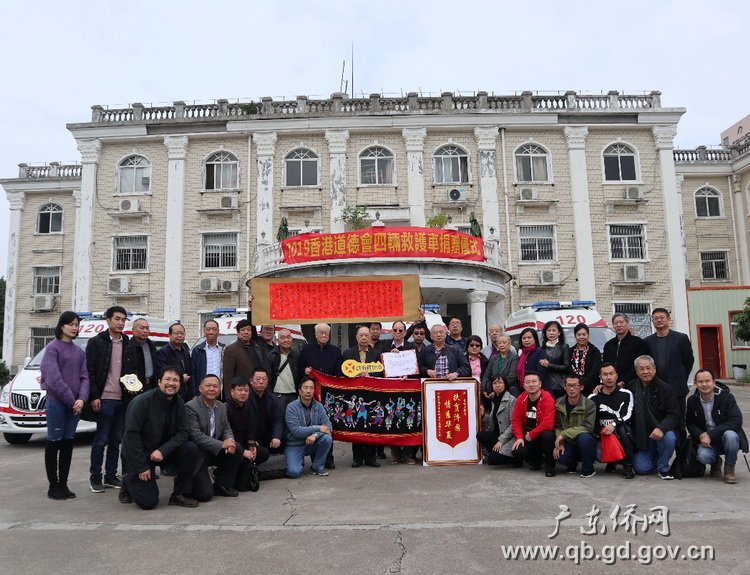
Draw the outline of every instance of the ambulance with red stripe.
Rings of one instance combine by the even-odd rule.
[[[510,337],[515,348],[519,350],[519,340],[521,331],[528,327],[534,328],[538,334],[541,343],[543,326],[549,321],[556,320],[562,325],[567,343],[572,348],[576,343],[573,328],[580,323],[585,323],[590,329],[590,343],[602,351],[605,343],[615,335],[613,330],[596,310],[594,301],[584,300],[575,300],[571,301],[543,301],[534,303],[508,316],[505,323],[505,331]]]
[[[25,443],[36,433],[46,433],[46,392],[40,388],[40,367],[46,347],[31,359],[9,384],[4,387],[0,393],[0,430],[8,443],[15,444]],[[132,326],[134,319],[143,318],[148,319],[150,330],[150,338],[158,348],[169,342],[168,329],[171,321],[142,314],[128,314],[124,333],[132,337]],[[89,312],[80,312],[81,321],[79,335],[73,342],[85,350],[89,340],[108,328],[103,314],[93,314]],[[96,427],[96,423],[80,420],[76,433],[94,432]]]

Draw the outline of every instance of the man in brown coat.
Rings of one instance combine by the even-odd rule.
[[[230,397],[231,381],[238,376],[249,382],[251,375],[255,368],[260,367],[266,368],[262,352],[258,349],[258,345],[252,338],[252,325],[248,320],[244,319],[238,322],[236,328],[238,336],[236,341],[225,348],[223,359],[223,374],[222,379],[225,399]]]

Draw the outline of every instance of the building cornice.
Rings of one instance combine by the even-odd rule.
[[[325,138],[328,143],[329,151],[330,154],[346,154],[347,143],[349,139],[349,131],[345,129],[332,130],[330,129],[325,131]]]
[[[97,139],[82,139],[77,141],[77,147],[81,155],[82,164],[96,164],[99,160],[101,148],[101,141]]]
[[[677,125],[661,125],[659,126],[653,126],[652,129],[656,146],[660,150],[672,150],[674,146],[673,144],[677,131]]]
[[[498,126],[483,126],[474,128],[474,132],[477,142],[478,150],[490,150],[494,151],[496,148],[496,143],[499,132]]]
[[[252,139],[256,146],[258,156],[273,156],[275,151],[275,145],[277,140],[277,136],[276,132],[270,131],[265,131],[263,132],[254,132],[252,135]]]
[[[163,143],[167,150],[169,160],[183,160],[186,158],[188,143],[188,136],[168,136],[164,138]]]
[[[566,140],[569,150],[578,149],[585,149],[587,134],[588,136],[589,131],[587,126],[567,126],[564,130]]]

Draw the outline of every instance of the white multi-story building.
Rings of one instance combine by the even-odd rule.
[[[133,106],[125,109],[92,108],[92,122],[68,125],[81,153],[81,165],[21,165],[18,178],[0,180],[11,206],[11,214],[3,359],[14,368],[48,341],[60,310],[101,310],[116,302],[131,310],[182,320],[196,336],[203,316],[214,308],[243,306],[247,300],[246,282],[253,277],[419,273],[424,303],[440,304],[442,312],[467,316],[473,332],[485,337],[488,323],[500,323],[509,312],[535,300],[595,300],[603,316],[620,309],[629,312],[646,329],[651,307],[670,307],[677,330],[688,331],[686,286],[750,283],[747,225],[750,175],[748,145],[718,150],[673,150],[673,140],[684,108],[662,108],[659,92],[637,95],[532,94],[497,96],[481,92],[469,97],[456,95],[352,98],[336,93],[329,99],[231,103],[222,99],[211,105]],[[459,231],[468,229],[471,212],[477,216],[485,243],[486,261],[361,258],[302,264],[283,263],[276,235],[283,217],[292,231],[344,232],[344,207],[360,205],[379,226],[423,226],[441,211]]]

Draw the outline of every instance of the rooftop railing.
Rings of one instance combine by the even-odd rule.
[[[19,164],[19,179],[43,179],[66,178],[81,178],[82,168],[81,164],[61,164],[57,162],[51,162],[48,164],[40,164],[36,165],[23,163]]]

